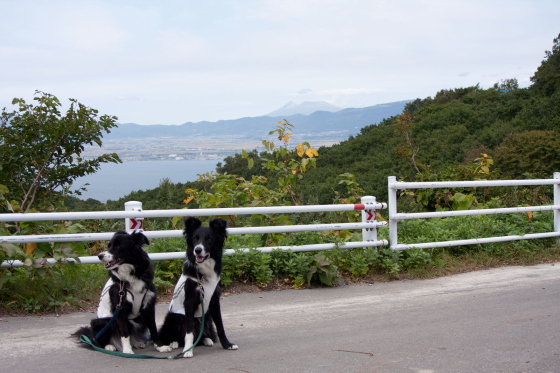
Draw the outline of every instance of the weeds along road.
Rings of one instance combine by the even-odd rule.
[[[0,322],[0,372],[101,372],[112,371],[141,373],[158,371],[205,372],[409,372],[560,372],[560,264],[499,268],[431,280],[399,281],[306,290],[294,290],[225,296],[222,305],[226,330],[230,341],[239,345],[238,351],[223,350],[220,346],[195,348],[193,359],[169,360],[148,360],[120,358],[82,348],[68,335],[91,320],[93,313],[74,313],[57,317],[4,317]],[[158,324],[162,321],[167,305],[162,303],[158,307]],[[140,353],[162,355],[150,347]]]

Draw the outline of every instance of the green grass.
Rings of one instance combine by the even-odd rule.
[[[11,278],[0,291],[0,314],[41,313],[58,314],[64,312],[76,310],[88,304],[98,303],[100,291],[107,280],[107,273],[101,265],[70,265],[58,265],[42,275],[35,271],[22,268],[18,268],[6,271]]]

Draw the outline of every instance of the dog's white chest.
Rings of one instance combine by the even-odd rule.
[[[129,319],[133,319],[137,317],[139,313],[146,294],[145,286],[141,286],[141,288],[137,289],[132,285],[132,289],[127,289],[126,294],[126,300],[132,304],[132,311],[130,315],[129,314]],[[114,281],[110,278],[106,283],[102,291],[97,313],[97,318],[111,317],[113,316],[112,303],[110,298],[109,289],[114,285]]]
[[[189,277],[183,274],[179,279],[174,290],[174,294],[169,306],[169,312],[185,315],[184,303],[185,299],[185,294],[184,287],[186,281]],[[204,313],[208,312],[210,301],[219,281],[219,277],[215,275],[209,278],[205,276],[202,282],[202,284],[204,291]],[[194,316],[197,317],[202,317],[202,312],[200,304]]]

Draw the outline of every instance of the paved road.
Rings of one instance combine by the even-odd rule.
[[[219,347],[196,347],[193,359],[169,360],[147,360],[119,358],[81,348],[69,336],[77,327],[88,323],[93,313],[75,313],[58,317],[5,317],[0,322],[0,372],[105,372],[112,371],[141,373],[161,371],[178,372],[403,372],[429,373],[466,372],[560,372],[560,264],[527,267],[510,267],[476,272],[431,280],[352,285],[342,287],[233,295],[224,298],[222,306],[228,338],[241,349],[229,352]],[[158,306],[158,323],[162,319],[167,305]],[[150,348],[143,353],[158,354]]]

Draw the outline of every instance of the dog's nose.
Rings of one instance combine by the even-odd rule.
[[[98,256],[99,259],[102,260],[104,256],[104,253],[100,253]]]
[[[200,254],[202,252],[202,248],[198,247],[197,246],[194,250],[194,251],[196,254]]]

